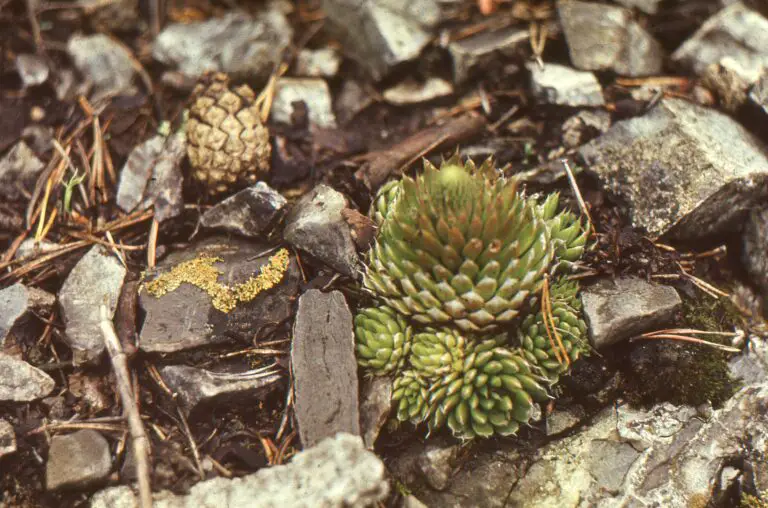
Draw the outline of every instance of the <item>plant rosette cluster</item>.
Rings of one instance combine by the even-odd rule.
[[[369,214],[380,230],[367,258],[363,286],[375,295],[377,306],[359,310],[355,318],[356,351],[359,365],[372,375],[392,376],[397,420],[427,426],[430,432],[447,426],[459,439],[513,434],[530,419],[534,403],[548,401],[551,387],[578,357],[588,351],[585,326],[578,297],[578,283],[565,277],[587,248],[588,227],[571,211],[558,211],[559,196],[555,192],[542,200],[522,195],[514,178],[504,178],[490,160],[478,166],[455,155],[438,168],[426,161],[424,171],[415,178],[406,177],[385,184],[377,194]]]

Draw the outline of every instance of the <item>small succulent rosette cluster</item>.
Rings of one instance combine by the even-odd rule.
[[[438,168],[426,161],[423,173],[387,183],[380,190],[369,213],[379,229],[375,243],[368,254],[363,286],[376,296],[378,306],[360,310],[355,317],[356,349],[359,364],[371,374],[392,376],[397,420],[426,425],[430,432],[447,425],[455,436],[465,439],[513,434],[530,419],[534,403],[548,401],[550,387],[587,348],[586,330],[578,297],[578,284],[563,277],[586,250],[588,231],[578,216],[568,211],[558,211],[558,194],[550,194],[543,202],[520,193],[515,179],[504,178],[489,160],[478,167],[470,160],[462,164],[457,154]]]

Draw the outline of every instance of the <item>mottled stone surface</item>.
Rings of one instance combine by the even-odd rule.
[[[598,350],[641,333],[652,330],[672,322],[675,313],[683,303],[676,290],[672,287],[647,282],[642,279],[629,277],[612,280],[605,280],[584,288],[581,293],[585,319],[588,325],[591,344]]]
[[[748,211],[768,195],[768,153],[762,143],[727,115],[680,99],[663,99],[645,116],[618,122],[605,134],[580,148],[579,152],[585,160],[588,170],[597,174],[604,187],[624,199],[629,205],[630,218],[634,226],[645,229],[651,236],[667,236],[673,239],[688,240],[734,231],[741,227]]]
[[[49,375],[22,360],[0,353],[0,402],[28,402],[45,397],[55,388],[55,382]]]
[[[100,306],[106,302],[111,319],[114,313],[126,273],[126,269],[112,252],[102,245],[95,245],[82,257],[68,275],[59,293],[59,300],[66,328],[65,339],[72,349],[74,363],[79,364],[96,360],[105,349],[103,337],[100,327]]]
[[[223,200],[205,212],[201,218],[201,225],[207,228],[216,229],[238,234],[245,237],[257,238],[266,236],[271,228],[279,219],[282,215],[287,201],[281,194],[263,182],[259,182],[254,185],[235,194]]]
[[[79,488],[91,486],[107,479],[111,469],[111,456],[108,442],[101,434],[93,430],[81,430],[72,434],[66,435],[57,435],[52,438],[48,454],[48,460],[46,466],[46,489],[51,490],[56,490],[64,488]]]
[[[166,491],[154,493],[154,508],[249,508],[253,507],[276,508],[337,508],[374,506],[387,498],[389,487],[383,462],[372,452],[365,449],[360,437],[341,433],[332,438],[325,439],[316,446],[298,453],[289,464],[269,467],[240,478],[218,478],[201,482],[192,487],[188,495],[176,496]],[[94,495],[91,500],[91,508],[138,508],[138,501],[129,487],[121,486],[106,489]]]
[[[294,383],[294,411],[302,444],[308,448],[340,431],[360,435],[357,369],[354,348],[353,322],[351,313],[342,293],[338,291],[326,293],[313,289],[303,294],[299,300],[291,349],[291,360]]]

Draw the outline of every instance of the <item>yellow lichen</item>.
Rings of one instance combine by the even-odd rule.
[[[287,269],[289,261],[289,255],[287,249],[282,249],[272,256],[256,277],[251,276],[246,282],[230,287],[218,282],[218,278],[223,272],[214,267],[214,263],[224,261],[220,257],[204,256],[180,263],[174,267],[170,271],[159,276],[145,285],[147,292],[158,298],[176,289],[183,283],[191,284],[205,291],[212,299],[212,306],[222,312],[227,313],[234,309],[238,302],[248,302],[254,299],[258,294],[275,286],[281,281]]]

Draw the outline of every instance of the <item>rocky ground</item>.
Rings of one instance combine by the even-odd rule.
[[[0,246],[0,506],[149,506],[146,487],[151,484],[155,506],[376,506],[399,507],[768,506],[768,346],[764,318],[768,284],[768,10],[762,2],[641,0],[532,2],[517,0],[314,0],[255,2],[28,2],[0,0]],[[435,163],[456,152],[479,161],[491,155],[508,176],[516,175],[528,194],[558,190],[564,203],[577,211],[579,190],[594,227],[591,249],[577,272],[591,349],[553,389],[553,396],[515,436],[461,441],[445,429],[435,432],[393,423],[391,378],[365,376],[355,357],[353,316],[371,300],[360,285],[365,255],[377,231],[368,213],[375,192],[391,178],[420,172],[422,157]],[[237,135],[211,145],[212,114],[214,103],[236,120]],[[225,74],[230,95],[220,95],[212,70]],[[238,176],[230,181],[213,167],[220,163]]]

